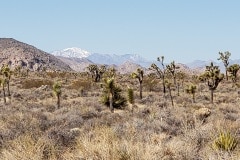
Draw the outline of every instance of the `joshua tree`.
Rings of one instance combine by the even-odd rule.
[[[152,69],[156,71],[160,79],[161,77],[162,79],[163,89],[164,97],[166,92],[165,79],[165,71],[166,73],[164,62],[163,64],[164,58],[164,56],[160,56],[162,57],[158,57],[157,60],[158,61],[161,63],[162,67],[162,69],[161,69],[155,64],[154,63],[152,64],[150,69]]]
[[[133,106],[135,102],[134,101],[134,92],[132,88],[128,88],[127,92],[128,94],[128,101],[131,105],[132,110],[133,112]]]
[[[15,76],[21,76],[21,72],[22,66],[18,65],[20,66],[15,67],[14,70],[15,71],[13,71]]]
[[[230,74],[232,78],[232,80],[235,84],[237,80],[237,72],[239,71],[240,67],[238,64],[234,64],[230,66],[227,68],[227,70]]]
[[[103,65],[99,67],[98,66],[94,64],[90,64],[87,68],[91,74],[93,79],[94,79],[95,82],[99,82],[103,73],[106,71],[106,67],[107,66]]]
[[[150,73],[150,75],[149,73],[144,81],[144,86],[146,86],[149,90],[150,93],[157,84],[158,82],[156,79],[156,74],[154,73]]]
[[[133,72],[131,75],[132,78],[137,78],[139,82],[139,89],[140,95],[140,99],[142,99],[142,86],[144,71],[142,69],[138,68],[137,71],[138,72]]]
[[[224,52],[223,54],[223,52],[219,52],[220,58],[219,56],[218,60],[222,60],[223,63],[225,67],[225,75],[227,80],[228,80],[227,67],[228,69],[229,62],[229,58],[231,55],[232,54],[228,51]]]
[[[195,97],[196,89],[197,89],[196,85],[192,84],[190,85],[188,85],[186,89],[186,93],[191,94],[192,94],[192,102],[195,103]]]
[[[5,78],[1,79],[0,80],[0,84],[2,87],[3,94],[4,104],[6,104],[6,100],[5,87],[5,82],[6,84]]]
[[[172,62],[168,65],[166,67],[167,71],[172,75],[174,83],[175,86],[176,84],[176,69],[179,69],[179,67],[175,65],[175,61]]]
[[[125,98],[120,95],[122,94],[120,94],[122,90],[118,87],[116,86],[114,82],[114,78],[108,78],[103,81],[105,82],[103,88],[104,86],[103,90],[102,103],[110,107],[110,111],[113,112],[114,112],[114,108],[120,108],[125,105],[126,101],[126,99]]]
[[[59,110],[60,106],[60,96],[62,92],[61,91],[61,87],[62,87],[60,83],[59,82],[55,82],[53,85],[53,90],[54,94],[57,96],[57,107]]]
[[[106,76],[109,77],[113,77],[113,79],[116,75],[116,69],[113,67],[109,68],[108,68],[105,73]]]
[[[1,69],[1,72],[5,78],[5,82],[7,85],[8,96],[11,96],[9,86],[11,76],[11,72],[9,67],[7,65],[3,65]]]
[[[166,86],[167,90],[168,88],[169,94],[171,101],[172,106],[174,106],[172,92],[171,93],[172,89],[171,91],[172,83],[166,80],[165,82]]]
[[[205,70],[204,74],[199,77],[200,80],[207,82],[207,84],[211,93],[211,103],[213,103],[213,95],[215,89],[216,91],[216,87],[217,89],[219,83],[223,80],[224,76],[224,75],[220,73],[220,70],[218,66],[214,66],[212,62],[211,62],[210,66],[206,66],[206,70]]]

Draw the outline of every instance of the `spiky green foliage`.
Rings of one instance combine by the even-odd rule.
[[[210,66],[206,66],[206,70],[205,70],[204,74],[200,75],[199,79],[207,83],[208,86],[211,93],[211,103],[213,103],[213,95],[214,89],[215,91],[221,81],[223,80],[224,76],[224,75],[220,73],[220,70],[218,66],[214,66],[212,62],[211,62]]]
[[[114,78],[116,75],[116,69],[113,67],[109,68],[108,68],[104,74],[106,77],[110,77]]]
[[[160,56],[162,57],[158,57],[157,60],[158,61],[161,63],[162,67],[162,69],[157,66],[157,65],[153,63],[150,68],[150,69],[155,70],[159,77],[160,78],[162,79],[163,90],[164,96],[166,92],[165,77],[165,75],[166,71],[164,63],[164,56]]]
[[[142,99],[142,85],[143,81],[144,71],[142,69],[138,68],[137,71],[132,73],[131,76],[133,78],[134,78],[138,79],[139,83],[139,89],[140,95],[140,99]]]
[[[238,143],[238,141],[236,137],[234,136],[229,132],[220,132],[217,138],[214,140],[213,145],[214,148],[220,150],[228,151],[228,152],[232,151],[237,147]]]
[[[122,91],[120,87],[118,87],[115,83],[114,78],[107,78],[105,79],[104,80],[104,84],[102,85],[103,89],[103,93],[101,98],[101,102],[105,105],[111,108],[110,109],[113,113],[113,108],[123,108],[126,104],[126,100],[121,94]]]
[[[100,66],[100,67],[94,64],[90,64],[87,68],[95,82],[99,82],[100,81],[103,74],[106,70],[106,66],[104,65]]]
[[[128,102],[133,105],[134,103],[134,92],[132,88],[128,88],[127,92],[128,94],[127,93],[128,97]]]
[[[225,74],[227,81],[228,79],[228,75],[227,70],[229,63],[229,59],[231,55],[232,54],[228,51],[224,52],[223,54],[223,52],[219,52],[220,58],[219,56],[218,60],[222,60],[223,63],[225,67]]]
[[[53,85],[53,91],[57,98],[57,107],[60,108],[60,96],[62,92],[61,89],[62,87],[60,83],[59,82],[55,82]]]
[[[190,86],[189,84],[185,90],[187,92],[185,93],[192,94],[192,100],[194,104],[195,102],[195,97],[196,89],[197,89],[196,85],[192,84],[190,84]]]
[[[236,64],[234,64],[230,66],[227,68],[228,73],[229,72],[233,82],[235,83],[237,80],[237,72],[239,71],[240,67],[240,65]]]
[[[178,68],[179,70],[179,66],[177,66],[175,65],[175,61],[172,62],[168,65],[166,65],[167,73],[168,71],[171,75],[173,79],[174,83],[175,86],[176,84],[176,72]]]

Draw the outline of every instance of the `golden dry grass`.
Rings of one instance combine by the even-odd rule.
[[[10,84],[12,96],[8,98],[6,106],[4,105],[2,96],[0,100],[0,159],[5,160],[27,160],[31,159],[72,160],[84,159],[101,160],[156,160],[161,159],[165,160],[200,159],[209,159],[213,160],[224,159],[236,160],[240,159],[240,143],[235,150],[231,152],[212,149],[212,143],[220,131],[229,131],[235,135],[239,142],[240,136],[240,90],[229,82],[220,84],[214,94],[214,105],[209,102],[209,92],[207,87],[203,84],[198,84],[198,90],[196,94],[196,103],[192,103],[191,96],[184,92],[184,87],[180,86],[180,96],[177,96],[177,90],[173,90],[174,105],[172,107],[168,93],[165,100],[161,91],[162,87],[160,81],[151,93],[146,86],[143,93],[143,99],[139,100],[138,85],[134,80],[128,79],[128,75],[117,76],[116,83],[122,87],[125,97],[127,94],[127,86],[130,85],[135,89],[135,102],[136,106],[132,112],[127,108],[124,110],[115,110],[115,113],[111,113],[107,107],[103,106],[100,102],[101,90],[100,83],[95,84],[91,80],[84,77],[77,77],[78,81],[73,77],[68,77],[68,74],[63,74],[59,77],[51,78],[51,81],[47,81],[44,77],[29,76],[28,80],[18,77],[13,77]],[[56,104],[56,97],[52,94],[51,84],[57,80],[62,80],[61,108],[57,109]],[[210,114],[205,113],[203,108],[209,109]]]

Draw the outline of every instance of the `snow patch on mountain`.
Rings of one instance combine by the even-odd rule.
[[[68,48],[61,50],[52,52],[51,54],[55,55],[53,56],[58,56],[70,58],[85,58],[89,56],[90,54],[91,56],[91,53],[87,51],[80,48],[74,47],[70,48]]]

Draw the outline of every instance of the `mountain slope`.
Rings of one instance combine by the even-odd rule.
[[[70,58],[58,56],[56,57],[59,59],[70,66],[74,71],[81,72],[86,71],[86,67],[90,65],[91,64],[92,64],[94,63],[89,60],[85,58],[76,58],[70,57]]]
[[[0,38],[0,64],[7,64],[12,68],[19,66],[26,68],[29,68],[30,70],[37,71],[42,70],[44,67],[48,70],[71,71],[72,70],[67,64],[63,63],[63,62],[52,55],[40,50],[35,47],[22,42],[20,42],[14,39],[10,38]]]

